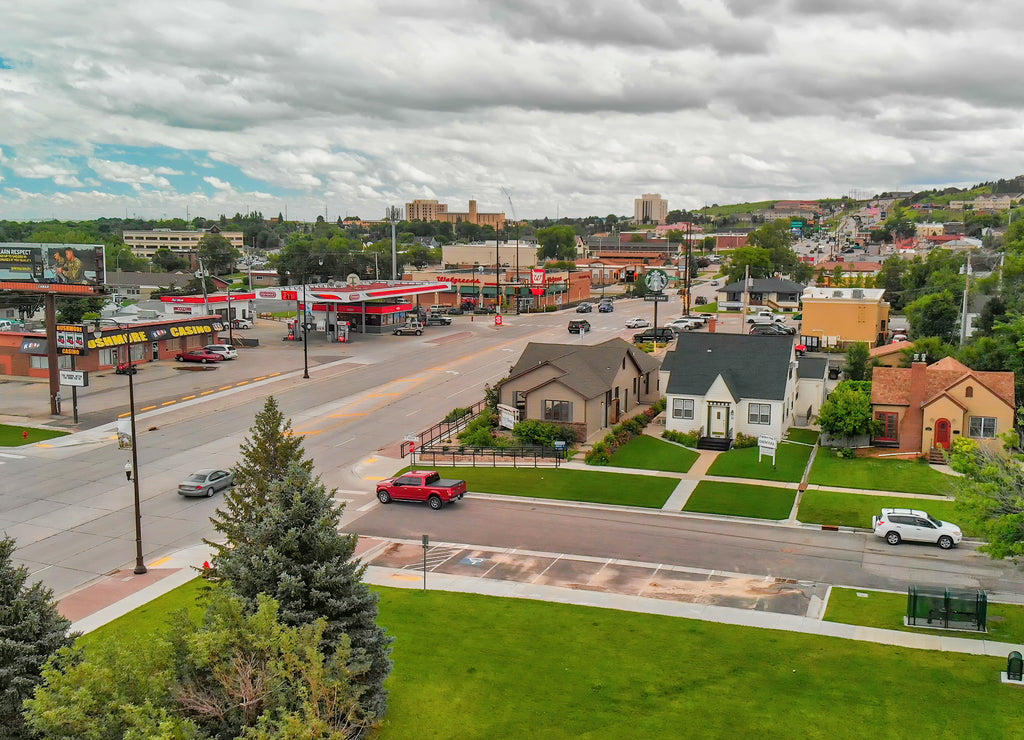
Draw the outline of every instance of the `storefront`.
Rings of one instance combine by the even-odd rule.
[[[220,332],[225,328],[219,316],[206,316],[199,318],[132,323],[124,326],[102,326],[95,332],[88,330],[78,335],[85,338],[81,347],[64,347],[58,339],[58,369],[71,369],[71,356],[75,356],[75,369],[95,372],[114,369],[118,364],[128,361],[130,353],[132,363],[143,363],[156,360],[171,359],[179,352],[218,342]],[[45,334],[5,332],[0,334],[0,374],[24,377],[49,378],[48,345]]]

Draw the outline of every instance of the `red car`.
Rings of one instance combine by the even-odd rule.
[[[431,509],[439,510],[447,503],[462,499],[468,490],[465,480],[453,480],[441,479],[437,471],[421,471],[411,470],[397,477],[381,481],[377,484],[376,491],[380,503],[387,504],[394,500],[426,501]]]
[[[179,353],[175,355],[175,360],[181,362],[197,362],[201,363],[218,362],[222,361],[223,356],[217,353],[207,351],[203,349],[196,349]]]

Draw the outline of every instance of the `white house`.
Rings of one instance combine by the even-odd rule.
[[[698,431],[701,438],[699,446],[708,449],[728,449],[738,432],[752,436],[767,434],[781,440],[794,419],[798,380],[793,338],[788,336],[770,336],[711,333],[687,333],[680,336],[675,349],[667,353],[662,365],[662,373],[667,373],[666,394],[667,400],[666,429],[683,432]]]

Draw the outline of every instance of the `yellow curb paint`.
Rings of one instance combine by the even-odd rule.
[[[170,561],[171,557],[168,556],[160,559],[154,562],[150,563],[149,567],[157,567]]]
[[[368,415],[364,412],[360,413],[350,413],[334,414],[330,415],[330,418],[334,418],[353,417],[363,416]]]
[[[396,580],[411,581],[419,581],[423,576],[419,575],[392,574],[391,573],[391,578]]]
[[[142,412],[158,408],[154,405],[152,406],[144,407],[139,410]]]
[[[119,413],[118,418],[125,418],[130,416],[131,414],[130,412],[126,412],[121,414],[120,415]],[[117,438],[115,437],[110,437],[113,438]]]
[[[268,374],[268,377],[276,377],[282,374],[279,372],[274,372],[276,373],[272,373]]]
[[[173,404],[177,403],[176,399],[171,401],[165,402],[161,404],[162,408],[164,406],[174,405]]]
[[[53,445],[46,443],[38,443],[34,445],[36,447],[47,448],[51,448],[54,446]]]
[[[387,479],[385,477],[377,476],[364,476],[364,480],[376,481],[385,480]]]
[[[191,400],[196,398],[198,396],[194,395],[189,395],[191,396],[186,396],[181,399],[183,400]]]
[[[216,391],[212,390],[210,390],[202,392],[198,395],[203,396],[208,395],[213,393]]]
[[[399,393],[383,393],[379,394],[370,394],[365,397],[369,398],[375,398],[386,397],[399,396]]]
[[[261,377],[254,378],[253,381],[254,382],[263,380],[267,378],[269,376],[259,376]]]
[[[241,386],[243,386],[249,383],[251,381],[241,381],[243,382],[235,383],[236,387]]]
[[[377,457],[372,457],[364,461],[364,464],[371,464],[377,461]]]
[[[218,390],[222,390],[221,391],[230,389],[234,387],[235,386],[227,385],[229,386],[224,386],[219,388]]]

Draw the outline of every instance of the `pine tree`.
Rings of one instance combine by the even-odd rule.
[[[217,509],[211,520],[216,530],[224,536],[229,544],[222,544],[206,540],[219,554],[230,544],[244,539],[254,522],[254,510],[265,503],[270,485],[281,478],[292,462],[297,462],[312,472],[312,461],[306,459],[301,436],[292,434],[291,420],[285,419],[274,397],[269,396],[264,407],[256,416],[249,436],[243,442],[240,449],[240,461],[233,469],[235,485],[224,493],[221,507]]]
[[[347,665],[360,692],[360,704],[370,717],[383,717],[388,695],[382,684],[391,670],[390,649],[392,640],[376,622],[378,597],[361,581],[366,567],[353,558],[357,536],[338,532],[343,507],[335,502],[333,490],[328,491],[312,470],[312,461],[306,460],[300,437],[289,436],[290,422],[284,420],[271,398],[257,418],[251,436],[242,447],[243,459],[236,469],[236,479],[240,481],[213,525],[228,538],[217,550],[213,562],[217,575],[229,581],[236,592],[255,609],[260,593],[278,600],[282,622],[297,627],[325,617],[324,650],[328,656],[344,645],[347,637],[351,651]]]
[[[70,622],[57,611],[52,599],[52,592],[38,581],[27,587],[29,571],[23,566],[14,566],[12,559],[16,540],[5,536],[0,542],[0,736],[14,740],[33,737],[23,722],[22,707],[24,700],[30,697],[40,681],[43,666],[54,652],[73,643],[76,635],[69,635]]]

